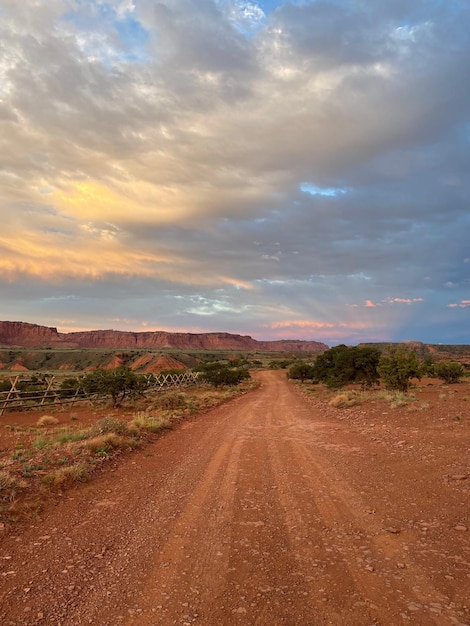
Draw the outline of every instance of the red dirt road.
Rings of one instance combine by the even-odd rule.
[[[470,624],[470,572],[469,481],[461,472],[468,466],[469,428],[459,431],[437,419],[426,431],[390,427],[382,410],[371,419],[361,407],[345,413],[313,399],[308,400],[278,372],[262,372],[260,389],[185,423],[90,484],[65,493],[58,505],[47,510],[43,520],[4,538],[1,545],[0,622],[3,626],[40,624],[70,626],[168,626],[172,625],[347,626],[447,625]]]

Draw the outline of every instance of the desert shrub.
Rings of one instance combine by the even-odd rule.
[[[10,502],[14,500],[18,492],[26,486],[25,482],[12,475],[6,470],[0,470],[0,502]]]
[[[224,385],[237,385],[242,381],[250,378],[250,374],[248,370],[243,368],[231,368],[226,365],[217,364],[217,367],[212,367],[201,370],[201,379],[215,387],[218,387]]]
[[[380,357],[380,352],[378,349],[369,347],[351,347],[341,344],[326,351],[316,358],[313,368],[313,377],[316,381],[325,383],[330,388],[339,388],[350,383],[359,383],[364,387],[370,387],[377,383],[379,379],[379,375],[377,369]]]
[[[141,396],[148,387],[148,382],[145,376],[137,374],[126,366],[121,366],[112,370],[97,369],[83,377],[80,382],[81,386],[87,394],[105,396],[111,397],[115,407],[119,407],[126,398],[133,398]]]
[[[288,378],[296,380],[303,382],[308,379],[312,379],[314,376],[314,365],[300,361],[291,365],[288,371]]]
[[[101,435],[109,433],[113,433],[118,435],[122,435],[126,434],[128,430],[128,426],[127,422],[117,419],[111,416],[107,416],[99,420],[93,425],[92,425],[88,431],[89,436],[92,437]]]
[[[37,422],[37,426],[43,427],[48,426],[57,425],[59,422],[59,420],[53,416],[47,415],[43,415],[45,416],[40,417]]]
[[[464,374],[464,370],[463,366],[459,363],[450,361],[442,361],[435,364],[434,367],[434,372],[437,377],[442,380],[446,383],[450,384],[459,382],[461,378]]]
[[[183,393],[173,392],[163,393],[156,398],[153,404],[154,408],[160,408],[164,410],[169,410],[182,409],[186,407],[187,403],[186,397]]]
[[[406,393],[409,389],[411,385],[411,378],[421,379],[422,371],[421,366],[416,356],[415,352],[409,350],[404,346],[400,345],[398,346],[391,346],[386,354],[380,357],[378,371],[385,384],[388,389],[400,391]]]
[[[338,408],[345,408],[355,406],[361,404],[362,401],[361,394],[354,390],[338,393],[329,401],[329,405]]]
[[[272,360],[267,364],[268,369],[286,369],[293,363],[292,359],[282,359],[280,360]]]
[[[157,432],[171,428],[171,420],[169,417],[165,416],[137,415],[129,424],[129,428],[131,432],[147,431],[152,432]]]
[[[82,389],[81,379],[77,378],[69,377],[71,378],[67,378],[63,379],[59,388],[59,395],[64,398],[76,396],[77,391]]]
[[[109,453],[117,449],[122,449],[129,446],[129,438],[125,438],[113,432],[110,432],[94,437],[85,441],[83,445],[89,450],[94,453],[102,452]]]
[[[46,483],[54,485],[61,485],[67,482],[86,482],[90,476],[90,470],[87,464],[83,462],[79,462],[69,466],[65,466],[60,468],[54,472],[46,475],[43,480]]]

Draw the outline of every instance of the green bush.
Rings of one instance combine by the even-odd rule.
[[[288,371],[288,378],[296,380],[303,382],[308,379],[312,379],[314,376],[314,366],[304,362],[300,361],[291,365]]]
[[[326,351],[317,357],[313,370],[313,379],[319,382],[324,382],[329,388],[339,388],[350,383],[360,383],[366,388],[378,383],[379,375],[377,369],[380,357],[380,350],[370,347],[351,347],[341,344]]]
[[[103,396],[110,396],[115,407],[120,406],[125,399],[129,397],[141,397],[148,386],[148,382],[145,376],[137,374],[126,366],[121,366],[111,370],[98,369],[84,376],[80,382],[81,386],[87,394],[95,394]]]
[[[238,368],[231,368],[227,366],[221,365],[217,368],[211,368],[201,372],[201,376],[204,381],[216,387],[224,385],[237,385],[244,380],[249,379],[250,375],[248,369]]]
[[[416,356],[415,352],[408,350],[405,346],[399,345],[397,346],[391,346],[388,350],[387,354],[382,356],[379,362],[378,371],[385,384],[388,389],[407,392],[411,385],[411,378],[421,379],[422,373],[421,365]]]
[[[450,384],[459,382],[461,377],[464,375],[464,369],[462,365],[456,362],[448,361],[443,361],[434,365],[434,372],[437,377],[441,379],[446,383]]]

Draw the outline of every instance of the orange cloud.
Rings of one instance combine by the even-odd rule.
[[[233,278],[225,276],[219,276],[218,279],[222,282],[229,285],[236,287],[238,289],[253,290],[255,289],[254,285],[248,282]]]
[[[0,236],[0,248],[4,251],[0,258],[0,272],[5,280],[16,283],[25,274],[42,280],[61,281],[67,279],[99,280],[109,275],[134,276],[166,280],[176,283],[203,286],[211,286],[223,284],[233,285],[246,290],[254,289],[250,283],[230,277],[204,272],[192,260],[173,255],[167,255],[126,247],[117,234],[110,230],[96,229],[86,224],[74,238],[60,233],[43,233],[21,232],[20,236]]]
[[[113,185],[107,185],[97,182],[81,182],[77,181],[60,190],[56,189],[50,194],[50,199],[63,213],[73,217],[80,221],[92,220],[102,220],[117,223],[126,223],[130,220],[134,221],[137,219],[142,222],[174,223],[177,219],[188,215],[190,211],[189,199],[185,194],[164,186],[154,185],[140,181],[135,181],[131,183],[115,181]]]

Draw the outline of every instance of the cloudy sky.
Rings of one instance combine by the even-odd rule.
[[[436,343],[470,343],[470,3],[466,0],[89,0],[0,0],[0,318],[57,326],[60,330],[103,329],[237,332],[261,339],[293,338],[322,340],[329,344],[413,339]]]

